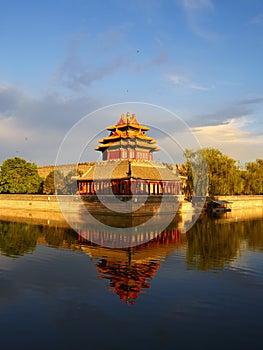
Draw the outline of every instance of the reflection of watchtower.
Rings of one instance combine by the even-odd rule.
[[[159,148],[155,145],[156,141],[152,138],[147,136],[145,132],[149,130],[149,128],[140,124],[139,124],[134,113],[131,117],[129,113],[125,114],[122,114],[120,119],[116,125],[110,126],[106,128],[111,132],[109,136],[104,138],[98,142],[101,144],[94,149],[102,152],[102,160],[123,159],[131,159],[152,160],[153,152],[157,151]]]
[[[150,283],[159,269],[162,259],[164,258],[176,248],[180,248],[186,244],[182,239],[179,228],[173,227],[163,231],[151,240],[134,248],[122,249],[114,250],[100,246],[92,245],[84,237],[90,237],[89,232],[82,232],[78,234],[78,239],[81,244],[81,249],[89,255],[92,259],[96,259],[96,266],[99,273],[99,277],[109,281],[109,291],[117,294],[122,302],[129,304],[134,304],[140,293],[144,292],[150,288]],[[95,230],[94,234],[99,234]]]

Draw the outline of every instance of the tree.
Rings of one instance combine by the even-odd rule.
[[[63,194],[76,194],[78,190],[77,183],[76,179],[74,177],[79,174],[79,172],[75,170],[77,169],[73,169],[65,176],[64,181]]]
[[[28,193],[39,193],[41,189],[41,185],[43,181],[41,177],[39,176],[36,164],[28,162],[23,159],[18,157],[14,157],[4,161],[1,167],[0,176],[0,193],[22,193],[20,194]]]
[[[63,173],[59,170],[54,170],[49,173],[44,181],[43,188],[43,193],[46,194],[50,195],[55,194],[60,194],[63,192],[64,184],[64,178]]]
[[[258,159],[254,162],[249,162],[245,165],[247,170],[245,178],[246,178],[246,190],[247,194],[253,194],[251,195],[258,194],[263,194],[263,161],[262,159]]]
[[[196,190],[201,193],[200,185],[205,184],[205,172],[208,176],[208,192],[209,196],[222,195],[230,195],[242,193],[244,186],[244,181],[242,178],[242,173],[236,164],[235,160],[223,154],[219,150],[212,148],[204,148],[196,151],[188,150],[185,152],[188,180],[187,191],[195,195]]]
[[[238,187],[240,187],[240,183],[241,179],[239,171],[235,160],[221,153],[219,150],[211,148],[204,148],[203,152],[207,162],[208,171],[209,175],[209,192],[211,196],[216,195],[232,195],[237,194]]]
[[[72,169],[65,177],[63,174],[60,170],[54,170],[49,173],[44,182],[43,187],[43,193],[48,194],[73,194],[77,193],[77,183],[76,179],[73,178],[80,173],[75,169]]]
[[[184,192],[187,199],[191,199],[192,196],[197,197],[205,197],[207,194],[208,183],[208,179],[206,159],[201,149],[196,151],[190,150],[186,150],[184,154],[186,161],[184,168],[185,168],[185,175],[188,179],[185,187],[184,188]]]

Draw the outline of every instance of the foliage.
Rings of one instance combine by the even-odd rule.
[[[22,158],[17,157],[11,158],[4,161],[1,167],[0,176],[0,193],[17,193],[21,194],[30,193],[39,193],[41,189],[42,180],[38,173],[36,164],[28,162]]]
[[[206,196],[207,192],[208,183],[207,168],[206,160],[202,151],[200,150],[195,152],[191,150],[186,150],[185,153],[186,162],[185,167],[185,175],[188,179],[185,187],[184,188],[184,192],[187,199],[191,199],[192,196],[202,197]]]
[[[263,194],[263,160],[261,159],[257,159],[256,162],[249,162],[245,165],[247,170],[244,176],[245,182],[245,190],[246,194],[252,194],[250,195],[259,194]]]
[[[44,182],[43,187],[43,193],[46,194],[50,195],[55,194],[75,194],[77,191],[77,183],[75,179],[72,177],[76,176],[76,171],[73,169],[64,177],[63,173],[59,170],[54,170],[49,173]]]
[[[65,176],[64,181],[63,194],[76,194],[78,189],[77,186],[77,182],[74,178],[77,174],[75,169],[73,169]]]
[[[207,162],[209,178],[209,193],[211,196],[218,195],[231,195],[238,194],[242,186],[240,176],[237,165],[235,160],[223,154],[218,150],[211,148],[202,149]]]
[[[207,195],[211,196],[220,195],[236,195],[243,194],[256,195],[263,194],[263,159],[258,159],[254,162],[247,163],[245,169],[241,169],[240,164],[233,159],[225,155],[216,149],[210,148],[204,148],[196,151],[190,150],[186,150],[185,153],[186,162],[182,168],[181,175],[186,175],[188,178],[184,191],[186,198],[191,199],[192,196],[199,195],[195,193],[200,193],[204,190],[200,186],[205,183],[205,178],[204,174],[205,168],[203,161],[205,159],[208,177],[208,191]]]
[[[43,193],[49,195],[57,194],[61,194],[63,190],[64,184],[64,177],[61,171],[59,170],[54,170],[49,173],[44,181],[43,188]]]
[[[236,161],[221,153],[219,150],[211,148],[204,148],[196,151],[188,150],[185,151],[187,174],[188,172],[188,183],[186,188],[188,197],[192,195],[197,195],[204,190],[199,187],[205,183],[205,172],[208,174],[208,196],[223,195],[233,195],[242,193],[244,184],[239,167],[236,165]],[[206,167],[204,164],[205,161]]]
[[[213,148],[204,148],[196,151],[192,150],[185,150],[186,163],[180,166],[180,175],[186,176],[187,180],[184,184],[183,191],[186,198],[190,200],[194,196],[198,196],[233,195],[243,194],[254,195],[263,194],[263,159],[258,159],[254,162],[247,162],[245,169],[241,169],[240,164],[233,159],[225,155],[218,150]],[[77,193],[77,181],[73,178],[80,174],[79,170],[73,169],[66,176],[59,170],[55,170],[50,172],[44,181],[39,175],[36,165],[18,157],[5,160],[1,166],[0,175],[0,193],[26,193],[65,194],[73,194]]]

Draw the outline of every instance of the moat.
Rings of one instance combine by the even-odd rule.
[[[124,249],[112,249],[90,243],[82,232],[77,233],[70,228],[0,220],[0,276],[1,280],[0,303],[1,344],[4,349],[80,349],[86,348],[103,349],[173,349],[177,347],[187,349],[224,349],[260,348],[263,316],[263,216],[242,220],[232,214],[219,218],[202,218],[186,233],[182,233],[176,223],[170,225],[161,234],[142,244]]]

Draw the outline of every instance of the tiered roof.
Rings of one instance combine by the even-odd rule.
[[[179,181],[179,176],[168,168],[166,164],[162,163],[144,160],[133,160],[114,160],[102,161],[97,163],[91,164],[89,168],[79,179],[89,181],[95,180],[120,179],[144,179],[158,181]]]
[[[111,131],[110,135],[98,141],[100,144],[94,149],[98,151],[103,151],[109,147],[127,146],[133,146],[145,147],[153,151],[157,151],[159,148],[155,145],[156,141],[152,138],[146,135],[145,131],[151,130],[147,127],[142,125],[138,122],[135,114],[130,115],[129,113],[125,114],[122,114],[120,119],[117,124],[110,126],[105,129]]]

